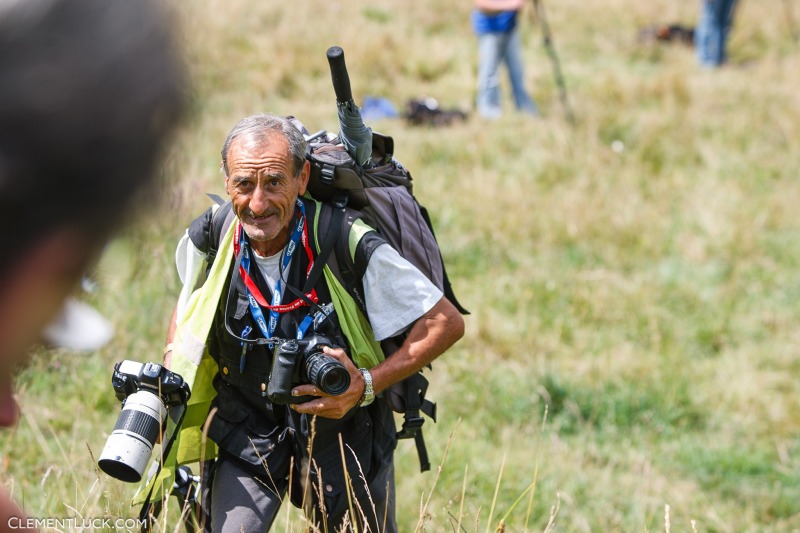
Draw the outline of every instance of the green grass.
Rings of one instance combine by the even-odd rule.
[[[731,66],[716,72],[700,71],[689,48],[636,45],[640,26],[668,22],[695,23],[697,1],[637,3],[566,0],[545,4],[577,122],[566,122],[537,24],[526,16],[522,23],[526,79],[544,115],[536,121],[510,113],[490,124],[475,118],[448,128],[412,128],[399,119],[375,122],[372,128],[395,137],[397,158],[413,171],[416,196],[430,209],[452,281],[463,304],[471,310],[464,339],[433,365],[431,395],[439,402],[440,422],[424,426],[434,471],[420,475],[413,443],[401,441],[396,455],[400,530],[413,531],[429,498],[422,521],[425,531],[493,531],[504,516],[506,531],[544,531],[552,517],[558,531],[643,531],[786,532],[800,529],[800,416],[799,307],[800,207],[800,48],[791,40],[782,3],[741,3],[730,43]],[[367,95],[386,96],[400,109],[407,98],[430,94],[445,107],[470,108],[474,96],[475,42],[468,25],[469,3],[448,0],[416,2],[408,11],[389,1],[264,3],[235,0],[227,2],[173,2],[194,80],[191,118],[183,127],[162,170],[163,205],[143,207],[143,217],[109,246],[96,270],[100,290],[88,300],[113,320],[118,332],[110,345],[91,355],[37,349],[33,364],[19,376],[23,421],[0,437],[1,478],[32,516],[133,516],[126,504],[133,488],[97,472],[94,462],[119,413],[109,382],[112,365],[121,359],[158,360],[179,286],[172,264],[173,246],[190,220],[208,205],[204,192],[223,193],[218,150],[227,131],[241,116],[266,110],[300,117],[313,130],[338,127],[324,50],[335,44],[344,47],[357,102]],[[277,523],[300,532],[299,513],[286,509]]]

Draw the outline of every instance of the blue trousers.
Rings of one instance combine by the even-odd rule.
[[[499,71],[501,64],[505,63],[507,67],[515,105],[518,110],[532,114],[538,114],[537,106],[528,94],[524,86],[524,72],[519,35],[516,28],[508,32],[495,32],[478,35],[479,61],[477,95],[477,111],[486,118],[496,118],[501,115],[500,93],[499,89],[500,81]]]
[[[726,60],[726,46],[732,22],[736,0],[702,0],[700,16],[695,33],[695,43],[698,61],[701,66],[710,67],[716,67],[722,65]]]

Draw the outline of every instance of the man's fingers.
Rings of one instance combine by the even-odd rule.
[[[344,414],[334,400],[329,397],[327,398],[319,398],[300,404],[294,404],[290,407],[299,413],[320,416],[324,418],[329,418],[336,419],[341,418]]]
[[[315,386],[308,384],[303,385],[298,385],[292,389],[292,396],[309,396],[324,397],[329,395],[322,391]]]

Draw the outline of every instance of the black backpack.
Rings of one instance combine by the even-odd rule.
[[[372,164],[367,168],[362,167],[350,155],[340,139],[323,130],[311,135],[302,123],[293,117],[289,117],[308,140],[306,159],[312,164],[307,193],[333,208],[321,210],[319,228],[329,228],[324,237],[320,234],[320,252],[309,276],[308,287],[313,286],[322,274],[322,267],[326,264],[356,302],[363,314],[367,316],[362,281],[368,260],[357,252],[355,261],[348,250],[348,238],[352,224],[360,217],[373,228],[408,261],[414,265],[435,284],[462,314],[470,314],[458,301],[452,289],[427,210],[414,198],[411,173],[393,157],[394,141],[388,136],[372,132]],[[415,438],[422,472],[431,469],[422,433],[423,413],[436,422],[436,404],[425,398],[429,381],[420,371],[384,391],[383,395],[393,410],[404,415],[404,422],[396,438]],[[231,205],[217,196],[210,195],[220,206],[211,217],[208,244],[207,261],[212,263],[220,243],[233,219]],[[381,342],[382,350],[388,356],[402,344],[404,337],[400,336]]]

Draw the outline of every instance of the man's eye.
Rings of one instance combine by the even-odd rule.
[[[276,178],[270,180],[269,183],[271,187],[277,187],[281,184],[281,180]]]

